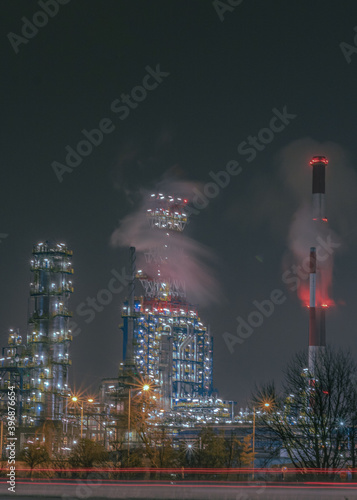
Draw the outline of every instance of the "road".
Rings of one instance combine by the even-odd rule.
[[[22,498],[24,500],[44,499],[49,500],[79,500],[83,499],[94,500],[110,499],[143,500],[268,500],[307,500],[311,499],[357,500],[357,483],[350,484],[328,483],[297,484],[261,483],[241,483],[237,487],[237,483],[197,482],[182,482],[178,483],[162,482],[144,482],[126,481],[104,482],[100,484],[90,484],[85,480],[77,480],[73,482],[55,480],[49,483],[45,484],[34,481],[30,483],[19,480],[16,485],[16,493],[7,492],[7,488],[5,483],[0,484],[0,499]]]

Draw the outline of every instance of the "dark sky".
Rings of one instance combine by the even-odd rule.
[[[309,155],[338,151],[328,168],[335,172],[333,182],[327,183],[328,200],[340,199],[346,189],[350,198],[336,211],[328,204],[329,215],[336,214],[331,224],[341,236],[342,250],[335,257],[333,296],[337,304],[328,315],[327,331],[329,342],[350,349],[356,355],[356,234],[354,177],[356,173],[356,124],[357,54],[352,52],[349,64],[340,48],[341,41],[354,46],[357,5],[355,1],[297,0],[243,0],[239,6],[226,11],[222,22],[210,0],[105,0],[71,0],[15,53],[7,36],[10,31],[20,36],[24,17],[31,20],[40,9],[38,2],[27,0],[4,0],[1,5],[1,212],[0,237],[0,318],[1,344],[5,343],[9,326],[26,331],[29,265],[33,243],[49,239],[65,242],[74,250],[75,292],[71,300],[72,310],[107,286],[113,270],[128,265],[128,249],[113,249],[108,242],[120,219],[132,212],[140,189],[150,189],[169,171],[178,173],[179,178],[204,184],[211,180],[208,173],[223,170],[229,160],[237,160],[244,169],[189,223],[188,234],[211,249],[217,258],[214,268],[224,295],[217,303],[200,307],[200,314],[215,336],[214,383],[222,398],[236,399],[243,406],[256,380],[281,379],[282,370],[293,353],[307,346],[308,319],[295,294],[289,293],[282,282],[283,262],[288,252],[288,229],[299,202],[286,191],[281,172],[289,170],[289,179],[307,179],[303,186],[308,195],[310,187]],[[120,306],[125,294],[121,292],[87,325],[82,317],[74,316],[82,332],[73,340],[71,377],[76,387],[97,387],[101,378],[115,376],[121,359]],[[252,302],[267,299],[274,288],[283,290],[288,299],[242,344],[230,353],[221,335],[226,332],[236,333],[237,315],[246,318],[255,307]],[[111,118],[116,128],[60,183],[51,166],[53,161],[64,163],[67,144],[74,148],[83,137],[80,130],[97,128],[101,119]],[[282,112],[284,107],[296,117],[250,162],[236,150],[240,143],[269,125],[274,108]],[[170,74],[123,120],[109,108],[113,101],[142,83],[148,67],[157,67]],[[342,157],[349,176],[336,175]],[[314,143],[331,143],[314,151]]]

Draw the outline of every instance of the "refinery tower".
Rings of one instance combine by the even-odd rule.
[[[69,327],[69,320],[72,315],[68,309],[68,301],[73,289],[72,281],[73,269],[71,261],[73,252],[63,244],[54,244],[47,242],[35,245],[32,252],[33,256],[31,263],[32,281],[30,285],[30,299],[27,343],[30,348],[31,364],[32,396],[36,403],[35,410],[36,417],[54,420],[60,420],[65,410],[65,401],[68,391],[69,346],[72,339]]]
[[[71,316],[68,306],[68,301],[73,289],[72,278],[73,274],[72,253],[63,243],[57,244],[48,241],[34,245],[30,264],[31,274],[27,342],[24,342],[20,334],[10,330],[8,345],[3,348],[0,369],[0,379],[1,407],[6,403],[6,391],[8,386],[15,386],[19,400],[17,416],[20,425],[30,426],[38,425],[46,420],[61,421],[67,413],[68,383],[68,370],[71,363],[69,349],[72,338],[69,321]]]
[[[133,280],[130,286],[128,301],[124,304],[123,317],[123,340],[124,365],[128,368],[135,366],[135,370],[143,377],[152,380],[160,392],[163,408],[167,410],[185,401],[200,400],[210,397],[212,390],[212,374],[213,340],[208,329],[200,320],[197,309],[188,302],[186,296],[185,284],[177,274],[172,274],[170,268],[173,258],[171,239],[173,235],[183,231],[188,221],[188,216],[186,208],[187,200],[177,197],[167,196],[160,193],[151,195],[151,205],[147,210],[147,221],[152,231],[157,233],[158,245],[145,252],[145,264],[142,269],[135,270],[135,249],[131,247],[131,263]],[[134,297],[134,278],[140,282],[144,290],[143,297]]]

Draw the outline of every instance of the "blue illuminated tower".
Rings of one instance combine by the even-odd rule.
[[[213,350],[213,341],[208,328],[201,321],[196,307],[187,302],[185,284],[180,279],[172,278],[170,271],[170,258],[167,250],[170,246],[172,234],[183,231],[188,221],[186,206],[187,200],[159,193],[151,195],[151,207],[147,211],[148,222],[153,231],[163,231],[164,243],[145,252],[147,272],[145,268],[137,271],[136,276],[144,288],[144,296],[134,300],[134,311],[130,311],[130,301],[124,304],[123,315],[124,363],[129,353],[133,353],[133,361],[137,370],[142,376],[151,380],[160,390],[164,408],[169,410],[177,400],[197,398],[205,399],[212,394]],[[133,336],[129,333],[133,321]],[[132,336],[132,346],[127,345]]]
[[[69,322],[72,315],[68,308],[68,301],[73,289],[72,279],[73,269],[71,261],[72,253],[63,243],[59,244],[47,242],[35,245],[32,252],[33,256],[31,263],[32,280],[30,286],[30,293],[28,331],[27,339],[29,356],[28,366],[30,374],[29,400],[27,404],[33,406],[34,419],[38,422],[45,419],[61,420],[66,408],[65,399],[68,395],[68,368],[71,363],[69,355],[69,347],[72,339]]]

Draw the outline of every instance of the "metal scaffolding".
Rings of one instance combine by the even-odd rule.
[[[33,247],[31,265],[32,279],[30,285],[29,314],[28,323],[27,342],[23,343],[21,336],[11,331],[9,337],[8,345],[3,349],[0,371],[0,387],[3,393],[2,404],[6,404],[6,391],[8,386],[14,384],[19,393],[20,409],[19,422],[26,426],[37,425],[46,420],[60,420],[65,416],[67,409],[65,402],[69,392],[68,381],[68,369],[71,362],[69,352],[69,347],[72,340],[69,320],[72,315],[68,308],[68,301],[73,289],[72,279],[73,269],[71,261],[72,253],[64,244],[46,243],[39,243]]]
[[[145,250],[145,258],[149,272],[144,269],[137,271],[136,278],[144,287],[144,296],[134,300],[134,315],[131,311],[130,300],[124,304],[122,316],[123,320],[124,362],[131,351],[129,344],[131,325],[133,320],[134,328],[132,349],[134,362],[140,374],[145,377],[149,377],[160,390],[163,408],[169,410],[173,405],[173,400],[187,398],[197,398],[206,399],[212,394],[213,388],[212,376],[213,370],[213,340],[207,327],[201,322],[196,308],[187,301],[185,283],[176,277],[170,276],[170,256],[171,234],[182,232],[188,222],[187,199],[160,194],[151,194],[151,208],[147,209],[148,222],[154,231],[162,231],[159,246]],[[174,250],[180,253],[180,248]]]

